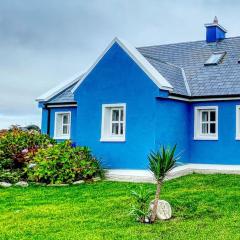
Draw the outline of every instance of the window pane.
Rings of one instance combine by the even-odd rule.
[[[202,126],[202,134],[207,134],[208,132],[208,124],[207,123],[203,123]]]
[[[119,110],[113,110],[112,113],[112,121],[118,121],[119,119]]]
[[[120,114],[121,112],[120,117],[120,121],[123,121],[124,113],[123,109],[121,109]]]
[[[68,130],[68,126],[67,125],[63,125],[63,134],[68,134],[69,133]]]
[[[202,121],[204,122],[208,121],[208,112],[204,111],[202,113]]]
[[[215,123],[211,123],[210,126],[210,132],[211,134],[215,134],[216,132],[216,124]]]
[[[68,114],[64,114],[63,117],[63,124],[68,124],[68,117],[69,115]]]
[[[216,121],[216,112],[215,111],[211,111],[210,114],[210,121]]]
[[[120,126],[120,134],[123,135],[123,123],[121,123]]]
[[[112,126],[112,134],[114,135],[118,135],[119,124],[117,123],[113,123]]]

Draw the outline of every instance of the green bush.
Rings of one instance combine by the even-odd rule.
[[[30,180],[33,181],[47,183],[70,183],[81,179],[88,180],[94,177],[98,176],[102,177],[103,173],[99,161],[93,157],[89,148],[83,147],[72,147],[70,141],[67,141],[50,146],[45,149],[39,149],[33,158],[32,163],[36,164],[31,168],[27,168],[27,173]]]
[[[6,170],[0,169],[0,182],[4,182],[15,183],[23,179],[24,177],[24,172],[18,169],[19,170]]]
[[[5,169],[15,169],[22,168],[26,162],[29,162],[39,148],[43,148],[56,142],[49,137],[49,136],[41,134],[37,131],[31,130],[33,131],[24,131],[17,127],[13,127],[11,130],[5,131],[0,134],[0,168]]]

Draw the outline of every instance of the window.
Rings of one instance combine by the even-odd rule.
[[[101,141],[125,141],[125,137],[126,117],[126,104],[103,104],[102,109],[102,122],[101,137]]]
[[[194,139],[199,140],[217,140],[218,138],[218,108],[214,106],[204,107],[206,106],[202,107],[195,107],[194,127]]]
[[[240,105],[237,105],[236,108],[236,140],[240,140]]]
[[[219,52],[217,53],[213,53],[210,57],[205,63],[205,65],[217,65],[223,58],[225,54],[225,52]]]
[[[59,139],[68,139],[70,138],[70,134],[71,112],[56,112],[55,115],[55,125],[54,138]]]

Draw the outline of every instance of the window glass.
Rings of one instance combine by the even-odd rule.
[[[210,121],[215,121],[216,119],[216,115],[215,111],[211,111],[210,114]]]
[[[205,65],[217,65],[223,58],[225,54],[225,52],[222,52],[218,53],[213,53],[205,63]]]
[[[202,121],[204,122],[208,121],[208,112],[204,111],[202,113]]]
[[[112,113],[112,120],[114,121],[118,121],[119,119],[119,110],[113,110]]]
[[[67,114],[63,114],[63,124],[68,124],[68,120],[69,116]]]

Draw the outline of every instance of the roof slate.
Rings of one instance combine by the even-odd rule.
[[[184,96],[200,97],[207,96],[240,95],[240,64],[238,63],[240,56],[240,37],[236,37],[232,38],[227,38],[219,42],[213,43],[206,43],[206,41],[200,41],[180,43],[142,47],[136,48],[158,72],[173,86],[173,93]],[[75,102],[73,94],[71,91],[77,83],[75,83],[48,101],[48,103],[62,103]],[[221,62],[217,65],[206,66],[204,64],[213,52],[223,52],[227,52]]]
[[[191,96],[208,96],[231,95],[236,95],[240,94],[240,65],[238,62],[240,55],[240,37],[236,37],[232,38],[228,38],[216,43],[206,43],[206,41],[200,41],[181,43],[163,45],[144,47],[137,48],[150,62],[150,58],[154,58],[156,61],[169,63],[184,69],[186,79],[190,89]],[[167,71],[165,67],[161,65],[158,69],[174,87],[174,93],[182,95],[186,95],[183,90],[184,85],[179,83],[184,80],[178,74],[174,74],[170,71]],[[226,54],[221,62],[217,65],[205,66],[204,64],[213,52],[221,52],[226,51]]]
[[[77,83],[77,82],[75,83],[57,95],[55,96],[46,103],[50,104],[65,103],[70,103],[75,102],[73,93],[71,91]]]

